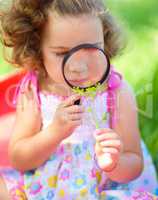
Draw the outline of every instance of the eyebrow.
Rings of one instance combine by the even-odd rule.
[[[51,46],[48,48],[53,49],[60,49],[69,50],[73,47],[69,47],[59,46]],[[103,42],[99,42],[95,43],[91,43],[91,44],[99,46],[103,44]]]

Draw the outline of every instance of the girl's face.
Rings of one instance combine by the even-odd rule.
[[[48,75],[49,82],[53,84],[57,84],[62,85],[66,88],[68,87],[64,80],[62,73],[61,67],[64,56],[70,49],[78,45],[85,43],[98,44],[99,47],[104,48],[104,44],[103,31],[101,20],[97,17],[92,15],[81,15],[76,17],[66,16],[61,17],[56,14],[49,13],[48,21],[45,26],[42,33],[42,41],[41,45],[42,49],[43,60],[46,71]],[[78,74],[76,73],[77,79],[80,74],[78,69]],[[82,65],[79,62],[78,65]]]

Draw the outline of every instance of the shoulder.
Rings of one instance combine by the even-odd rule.
[[[121,74],[113,69],[112,69],[108,82],[108,88],[109,98],[116,98],[118,102],[123,102],[123,103],[128,101],[129,102],[133,101],[134,103],[135,99],[134,91],[133,89],[129,83],[125,80]]]
[[[117,91],[116,107],[117,119],[116,128],[120,129],[120,127],[124,127],[123,129],[127,130],[131,129],[132,131],[132,128],[135,133],[138,133],[138,108],[135,96],[133,89],[129,83],[127,81],[123,80],[121,85],[119,89]]]
[[[121,104],[125,106],[126,105],[132,104],[130,105],[133,106],[137,103],[136,102],[135,93],[133,88],[132,87],[126,80],[122,80],[122,81],[119,88],[118,88],[116,92],[117,94],[117,99],[119,102],[119,104]]]

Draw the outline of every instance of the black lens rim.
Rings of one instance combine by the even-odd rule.
[[[110,60],[108,56],[103,49],[99,48],[97,45],[88,43],[83,43],[85,44],[81,44],[73,48],[65,55],[63,60],[62,63],[62,73],[65,81],[73,90],[73,88],[77,88],[86,90],[88,88],[95,87],[96,85],[104,83],[108,78],[108,77],[110,73]],[[87,87],[77,87],[73,85],[67,80],[65,76],[64,69],[66,63],[70,56],[71,56],[77,51],[83,48],[87,49],[90,48],[94,48],[100,50],[105,56],[107,60],[107,69],[105,73],[101,79],[101,80],[97,82],[97,83]]]

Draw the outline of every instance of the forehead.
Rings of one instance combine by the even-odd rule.
[[[62,46],[71,47],[84,43],[88,43],[103,42],[103,30],[101,21],[98,17],[91,15],[82,15],[84,14],[74,17],[76,16],[60,16],[56,14],[49,13],[48,21],[45,26],[43,30],[43,41],[54,46]]]

